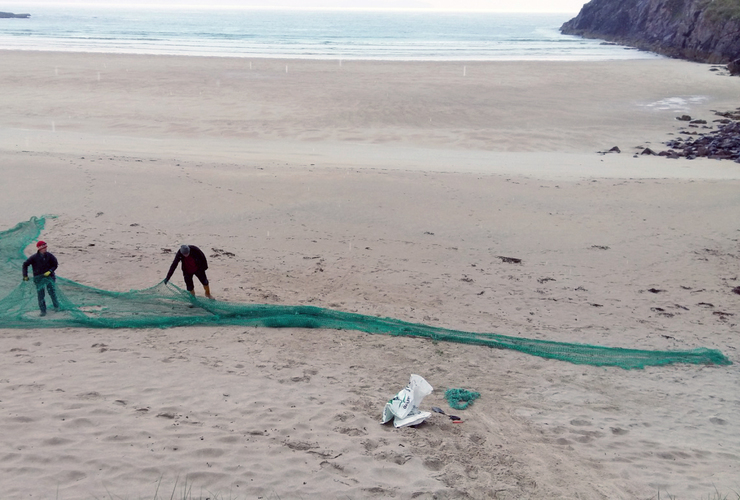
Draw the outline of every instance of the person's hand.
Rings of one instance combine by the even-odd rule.
[[[48,272],[45,272],[43,276],[48,277],[51,275],[51,271],[46,271]]]
[[[29,277],[28,276],[24,276],[23,279],[23,281],[29,281]]]

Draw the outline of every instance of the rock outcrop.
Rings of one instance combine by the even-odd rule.
[[[740,5],[737,0],[592,0],[585,4],[579,14],[561,27],[561,33],[606,40],[673,57],[699,62],[728,64],[731,73],[740,74]]]
[[[0,18],[29,18],[31,14],[25,14],[27,13],[21,14],[17,14],[6,12],[0,12]]]
[[[720,125],[716,130],[703,119],[691,120],[690,116],[688,128],[681,129],[681,134],[688,137],[679,137],[665,143],[670,149],[657,154],[671,158],[681,158],[694,159],[698,157],[705,157],[715,159],[728,159],[740,163],[740,108],[734,111],[714,113],[721,118],[713,120]],[[682,116],[676,119],[682,120]]]

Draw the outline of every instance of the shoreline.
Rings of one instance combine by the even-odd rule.
[[[456,58],[398,58],[338,56],[301,56],[293,54],[284,55],[264,54],[257,53],[241,55],[237,54],[189,53],[107,51],[103,49],[94,51],[88,50],[77,50],[45,48],[0,48],[0,53],[7,52],[49,53],[54,54],[59,53],[78,54],[94,56],[140,56],[163,57],[183,57],[225,59],[288,62],[328,62],[341,64],[346,63],[417,63],[421,64],[436,63],[472,64],[489,63],[583,63],[649,61],[667,59],[667,57],[659,54],[628,46],[620,46],[626,51],[633,51],[650,54],[650,57],[600,57],[591,59],[562,56],[540,57],[534,56],[527,58],[513,56],[506,58],[468,58],[464,57]],[[696,63],[714,66],[725,66],[721,64],[704,63]]]
[[[75,52],[92,48],[96,52],[202,55],[248,57],[262,59],[266,57],[335,60],[452,60],[456,61],[510,59],[506,54],[532,60],[571,58],[584,59],[631,59],[656,56],[628,52],[623,49],[560,34],[559,27],[576,14],[554,13],[527,14],[507,13],[463,13],[399,12],[336,10],[295,13],[285,10],[202,10],[196,9],[174,10],[102,10],[78,9],[50,10],[40,14],[29,26],[29,37],[3,37],[4,45],[11,48],[17,44],[37,50],[75,47]],[[135,22],[138,30],[130,30],[131,22]],[[57,31],[62,23],[67,29]],[[47,48],[41,44],[54,44]]]

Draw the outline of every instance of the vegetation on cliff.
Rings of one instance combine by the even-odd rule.
[[[736,20],[740,19],[740,0],[707,0],[705,9],[707,17],[715,21],[721,21]]]

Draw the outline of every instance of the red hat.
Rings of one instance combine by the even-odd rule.
[[[42,241],[38,241],[36,245],[37,249],[46,248],[47,246],[46,242]]]

